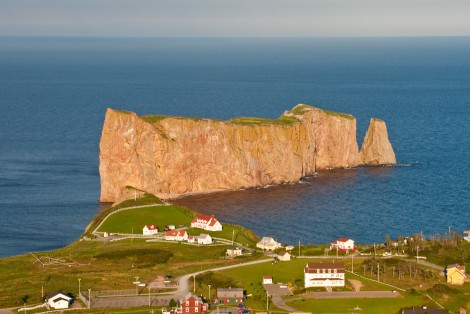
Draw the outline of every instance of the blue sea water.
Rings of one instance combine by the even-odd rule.
[[[3,37],[0,43],[0,257],[61,247],[77,239],[90,221],[103,207],[99,203],[98,145],[106,107],[143,113],[228,118],[236,116],[276,117],[300,102],[350,114],[357,117],[359,146],[372,116],[384,119],[400,166],[328,171],[303,180],[297,184],[184,198],[177,201],[204,213],[215,213],[222,222],[238,223],[254,230],[260,235],[270,235],[285,243],[323,243],[339,237],[350,237],[361,243],[381,242],[387,233],[394,237],[423,231],[426,235],[470,228],[470,37],[432,38],[91,38],[25,38]]]

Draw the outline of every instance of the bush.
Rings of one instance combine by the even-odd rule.
[[[446,285],[442,284],[437,284],[430,288],[426,291],[433,293],[440,294],[455,294],[459,293],[459,291]]]

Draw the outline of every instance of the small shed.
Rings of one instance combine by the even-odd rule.
[[[71,302],[72,298],[60,292],[54,292],[46,296],[46,300],[48,305],[52,308],[57,309],[64,309],[69,308],[70,300]]]
[[[273,277],[271,276],[263,276],[263,284],[272,284],[273,282]]]
[[[281,252],[277,255],[277,257],[279,260],[280,261],[287,261],[291,260],[291,254],[285,251]]]

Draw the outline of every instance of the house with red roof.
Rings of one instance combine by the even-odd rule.
[[[153,224],[149,224],[151,225],[145,225],[143,228],[143,235],[153,235],[157,234],[159,230],[157,226]]]
[[[445,272],[446,275],[447,283],[455,285],[462,285],[464,282],[466,277],[465,270],[465,266],[464,266],[457,264],[447,265]]]
[[[180,301],[180,304],[182,309],[182,313],[185,314],[197,314],[202,313],[208,311],[208,304],[203,302],[201,298],[191,293],[188,293],[185,297],[185,298]]]
[[[198,228],[203,229],[209,231],[220,231],[222,230],[222,226],[220,222],[214,217],[214,215],[210,216],[206,215],[199,215],[192,220],[191,225],[192,228]]]
[[[348,253],[352,251],[357,251],[357,247],[354,246],[354,240],[346,238],[340,238],[335,241],[332,242],[330,246],[330,249],[334,249],[338,251],[339,252],[344,252]]]
[[[186,231],[182,230],[171,230],[166,232],[165,233],[165,240],[174,241],[184,241],[188,240],[188,234]]]

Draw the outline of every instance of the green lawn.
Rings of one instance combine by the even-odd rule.
[[[175,225],[177,228],[179,224],[190,225],[192,217],[175,205],[168,205],[166,206],[156,206],[141,208],[131,209],[118,212],[108,217],[99,229],[100,232],[138,234],[142,234],[142,228],[148,224],[156,224],[159,228],[160,232],[162,232],[165,225]]]
[[[401,308],[425,305],[436,307],[436,305],[431,303],[425,296],[420,295],[404,294],[404,298],[388,299],[314,299],[298,300],[287,303],[288,305],[305,312],[320,313],[348,313],[375,314],[379,313],[384,314],[399,314]],[[357,311],[352,310],[357,306],[363,310]]]
[[[202,233],[208,234],[212,237],[224,238],[231,241],[233,237],[234,242],[239,243],[245,246],[253,246],[259,241],[259,237],[255,233],[250,230],[237,225],[231,225],[223,224],[223,230],[219,231],[208,231],[201,229],[195,228],[191,228],[187,230],[188,234],[193,235],[198,235]]]

